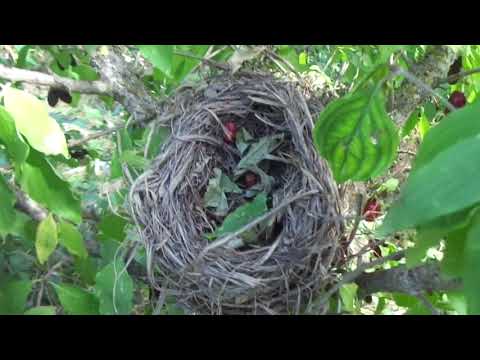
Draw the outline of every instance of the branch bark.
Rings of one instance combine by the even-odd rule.
[[[451,48],[443,46],[433,46],[422,61],[413,65],[409,71],[420,81],[424,83],[429,87],[434,88],[447,76],[450,67],[457,57],[456,53]],[[391,106],[390,113],[394,121],[398,126],[402,126],[417,107],[423,103],[430,94],[425,90],[408,81],[405,81],[395,95],[393,103]]]
[[[0,77],[4,79],[16,82],[25,82],[39,85],[50,86],[59,86],[66,87],[68,90],[85,94],[92,94],[103,95],[111,93],[111,89],[104,81],[87,81],[75,80],[47,74],[41,72],[9,67],[0,64]]]
[[[134,120],[145,122],[155,118],[159,111],[160,101],[149,92],[138,75],[131,71],[132,66],[125,58],[123,54],[125,47],[119,46],[109,46],[106,52],[99,51],[96,55],[92,57],[92,63],[100,75],[102,80],[112,89],[114,99],[123,105],[128,112],[132,115]]]
[[[359,286],[359,296],[364,297],[371,294],[379,292],[392,292],[408,294],[414,296],[437,291],[448,291],[457,290],[462,287],[462,283],[460,279],[454,278],[450,278],[441,273],[441,270],[438,262],[432,262],[410,269],[403,265],[391,269],[376,271],[372,273],[364,273],[353,281]]]

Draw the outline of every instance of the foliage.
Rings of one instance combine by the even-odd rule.
[[[170,297],[162,309],[153,310],[149,297],[145,256],[126,257],[139,239],[125,205],[130,181],[135,179],[162,150],[162,144],[171,135],[167,126],[128,126],[117,133],[86,142],[75,150],[85,150],[84,156],[74,157],[67,143],[126,122],[130,114],[110,96],[88,96],[73,92],[71,104],[60,103],[53,108],[47,105],[45,89],[0,79],[2,86],[0,112],[0,313],[34,315],[71,314],[177,314],[183,312]],[[480,194],[476,183],[479,173],[474,161],[480,154],[478,138],[480,133],[479,110],[480,75],[472,74],[452,84],[440,84],[436,91],[445,98],[455,90],[466,94],[468,105],[447,115],[437,97],[430,97],[414,111],[400,130],[389,116],[389,102],[406,79],[391,74],[389,64],[408,69],[410,64],[423,59],[431,46],[416,45],[278,45],[267,48],[292,65],[299,75],[314,83],[314,89],[328,87],[339,94],[316,119],[312,137],[319,154],[327,160],[338,182],[359,181],[367,184],[371,195],[383,197],[387,214],[371,222],[361,221],[359,228],[367,239],[383,239],[379,257],[407,248],[407,266],[414,267],[432,258],[439,258],[444,274],[461,278],[464,284],[463,291],[427,294],[428,302],[445,313],[480,314],[480,291],[478,284],[480,261],[478,235]],[[207,72],[214,75],[219,69],[202,62],[202,57],[226,65],[239,47],[216,45],[139,45],[126,48],[147,89],[159,99],[169,95],[180,85],[197,83]],[[11,48],[15,57],[2,59],[2,63],[26,70],[47,69],[58,76],[75,80],[93,81],[101,78],[90,59],[108,46],[18,45]],[[258,192],[253,200],[227,215],[227,194],[239,194],[242,190],[220,170],[216,169],[204,198],[205,204],[224,218],[215,231],[209,234],[210,240],[232,233],[268,211],[268,200],[264,192]],[[371,306],[363,301],[355,284],[347,284],[339,290],[338,301],[332,300],[332,312],[341,313],[392,313],[397,306],[410,314],[425,314],[429,311],[420,299],[402,294],[375,293]],[[255,143],[244,128],[237,134],[236,145],[243,157],[234,174],[239,177],[251,170],[262,177],[262,183],[270,182],[257,167],[282,140],[281,136],[266,137]],[[397,159],[399,146],[421,142],[406,182],[391,170]],[[43,220],[30,219],[16,207],[16,190],[21,190],[46,210]],[[480,45],[453,47],[461,57],[462,70],[480,68]],[[279,73],[279,65],[255,50],[241,65]],[[398,261],[384,263],[384,270],[396,266]],[[393,240],[405,234],[405,242]]]

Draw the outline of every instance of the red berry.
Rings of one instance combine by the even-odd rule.
[[[366,221],[372,222],[382,214],[381,211],[381,205],[376,199],[372,198],[372,199],[368,200],[366,206],[365,206],[363,214]]]
[[[254,173],[250,172],[245,175],[245,185],[248,189],[249,188],[253,186],[257,183],[257,177]]]
[[[449,102],[456,108],[461,108],[465,106],[467,102],[467,100],[465,96],[462,92],[456,91],[455,91],[450,95]]]
[[[236,134],[238,130],[237,125],[232,121],[230,121],[225,124],[226,132],[225,137],[225,141],[228,143],[233,143],[235,142]]]

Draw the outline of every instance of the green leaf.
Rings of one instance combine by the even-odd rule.
[[[53,217],[50,213],[47,218],[40,222],[37,228],[35,244],[38,259],[40,264],[44,264],[55,249],[58,243],[57,230],[57,225]]]
[[[396,231],[416,227],[430,222],[441,216],[445,216],[470,207],[480,201],[480,187],[478,187],[477,180],[480,176],[480,167],[472,165],[471,159],[480,158],[480,142],[478,138],[464,140],[441,153],[430,162],[412,172],[407,181],[399,200],[392,206],[378,232],[380,236],[390,234]]]
[[[250,146],[250,142],[254,139],[253,138],[248,132],[245,128],[241,128],[241,130],[237,133],[236,140],[236,146],[240,151],[243,156],[245,150]]]
[[[405,137],[409,135],[416,126],[419,121],[421,117],[421,111],[422,110],[418,109],[412,113],[405,123],[402,129],[402,137]]]
[[[357,296],[358,285],[353,283],[351,284],[347,284],[342,286],[339,291],[343,306],[345,310],[352,313],[355,312],[356,308],[357,300],[356,296]]]
[[[434,118],[437,112],[436,106],[431,102],[428,102],[424,104],[424,114],[426,118],[430,121],[432,121]]]
[[[46,104],[37,99],[36,97],[26,92],[9,87],[4,90],[4,99],[5,109],[10,113],[14,120],[18,130],[28,141],[33,148],[48,155],[55,155],[62,154],[65,158],[70,158],[65,137],[61,128],[55,120],[49,116]]]
[[[102,269],[97,275],[95,289],[100,302],[100,313],[104,315],[125,314],[130,314],[133,307],[133,281],[124,267],[123,261],[118,259],[114,262],[113,262]]]
[[[429,121],[426,117],[425,115],[422,115],[417,125],[418,127],[420,136],[422,140],[424,140],[423,139],[430,129],[430,125]]]
[[[66,314],[73,315],[99,315],[99,302],[95,295],[81,288],[68,284],[52,284],[59,298],[61,304]]]
[[[233,212],[226,217],[223,223],[214,233],[210,235],[210,238],[221,237],[227,234],[232,233],[238,230],[253,221],[257,218],[263,215],[268,211],[267,202],[267,198],[266,194],[262,192],[256,196],[254,200],[239,207]]]
[[[261,161],[281,144],[284,138],[283,134],[279,134],[277,135],[267,136],[260,139],[257,143],[253,144],[247,154],[241,159],[237,165],[236,172],[238,174],[247,169],[257,166],[260,161]]]
[[[459,315],[467,315],[467,305],[464,293],[462,292],[449,292],[448,294],[447,292],[448,299],[448,303],[453,310]]]
[[[125,227],[129,221],[112,213],[107,213],[109,214],[104,215],[101,220],[98,228],[101,234],[100,239],[102,240],[109,239],[113,239],[120,242],[124,240],[125,236]]]
[[[17,61],[16,63],[16,67],[21,68],[26,68],[27,66],[27,58],[29,51],[33,46],[29,45],[23,45],[21,49],[19,50],[18,55]]]
[[[53,306],[39,306],[31,308],[24,313],[24,315],[31,315],[35,316],[42,315],[56,315],[56,308]]]
[[[342,182],[350,180],[364,181],[376,176],[388,168],[395,158],[399,139],[396,129],[386,112],[383,97],[379,91],[370,90],[360,90],[350,95],[330,103],[320,115],[315,126],[313,133],[315,145],[320,154],[328,160],[337,181]]]
[[[72,68],[72,71],[78,75],[79,79],[79,80],[92,81],[98,80],[100,77],[96,71],[90,66],[85,64],[81,64]]]
[[[84,258],[86,259],[78,258],[75,259],[74,268],[79,275],[82,282],[87,285],[93,285],[95,282],[95,277],[97,272],[97,268],[95,260],[90,257]]]
[[[3,176],[0,173],[0,234],[0,238],[11,232],[15,221],[15,217],[16,213],[14,206],[16,199],[15,195],[11,191],[8,186]]]
[[[423,140],[422,144],[415,160],[414,170],[428,163],[446,149],[467,139],[475,136],[480,133],[480,121],[478,121],[478,115],[480,112],[480,102],[479,101],[450,113],[436,126],[430,130]]]
[[[71,191],[69,183],[59,177],[50,163],[39,153],[31,149],[29,157],[17,175],[20,186],[34,200],[45,206],[57,215],[77,224],[81,222],[81,207],[80,200],[76,198]]]
[[[216,209],[217,213],[221,215],[225,215],[228,209],[228,204],[227,199],[225,193],[229,193],[232,192],[237,193],[241,193],[242,191],[238,186],[229,179],[219,168],[214,168],[214,177],[209,180],[209,184],[206,192],[204,196],[204,202],[206,207],[211,207]]]
[[[170,135],[170,129],[166,127],[154,126],[155,127],[148,132],[146,132],[150,137],[150,141],[148,142],[147,159],[151,159],[155,157],[160,153],[161,147]]]
[[[134,150],[129,150],[122,152],[122,153],[120,157],[120,161],[125,163],[137,169],[143,169],[147,166],[148,162],[144,157],[136,154]]]
[[[451,276],[463,277],[464,273],[465,259],[464,255],[465,253],[465,244],[467,236],[468,226],[461,229],[453,232],[446,237],[444,254],[443,258],[441,262],[441,268],[444,273]]]
[[[464,273],[463,282],[465,295],[467,303],[468,315],[480,315],[480,233],[480,213],[477,214],[472,221],[472,225],[467,234],[464,252]]]
[[[397,190],[399,185],[399,180],[394,178],[392,178],[388,180],[380,186],[379,191],[393,192]]]
[[[72,255],[82,258],[87,258],[88,254],[84,241],[82,234],[78,231],[76,227],[69,223],[65,221],[61,221],[59,224],[59,243],[65,247]]]
[[[0,314],[5,315],[19,315],[23,314],[26,304],[28,296],[32,289],[32,282],[29,280],[19,280],[5,279],[2,281],[0,281]]]
[[[173,52],[174,48],[173,45],[138,45],[139,48],[144,57],[148,59],[152,64],[170,78],[172,77]]]
[[[428,250],[431,248],[439,245],[441,238],[441,234],[435,229],[432,230],[428,229],[419,229],[417,233],[417,237],[415,243],[415,247],[407,249],[406,254],[406,264],[408,268],[412,268],[420,264],[423,259],[426,255]]]
[[[21,164],[27,159],[29,151],[28,145],[24,142],[22,137],[17,131],[14,120],[11,115],[7,112],[3,106],[0,106],[0,143],[4,144],[11,159],[17,164]]]

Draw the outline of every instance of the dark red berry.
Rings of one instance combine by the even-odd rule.
[[[372,199],[368,200],[366,206],[365,206],[363,214],[366,221],[372,222],[380,216],[381,216],[381,205],[376,199],[372,198]]]
[[[225,137],[225,141],[228,143],[233,143],[235,142],[236,134],[238,130],[237,125],[232,121],[230,121],[225,124],[226,132]]]
[[[450,96],[449,101],[455,108],[461,108],[465,106],[467,102],[467,100],[465,96],[462,92],[458,91],[454,91]]]
[[[257,176],[253,173],[250,172],[245,175],[245,185],[248,189],[249,188],[253,186],[257,183]]]

